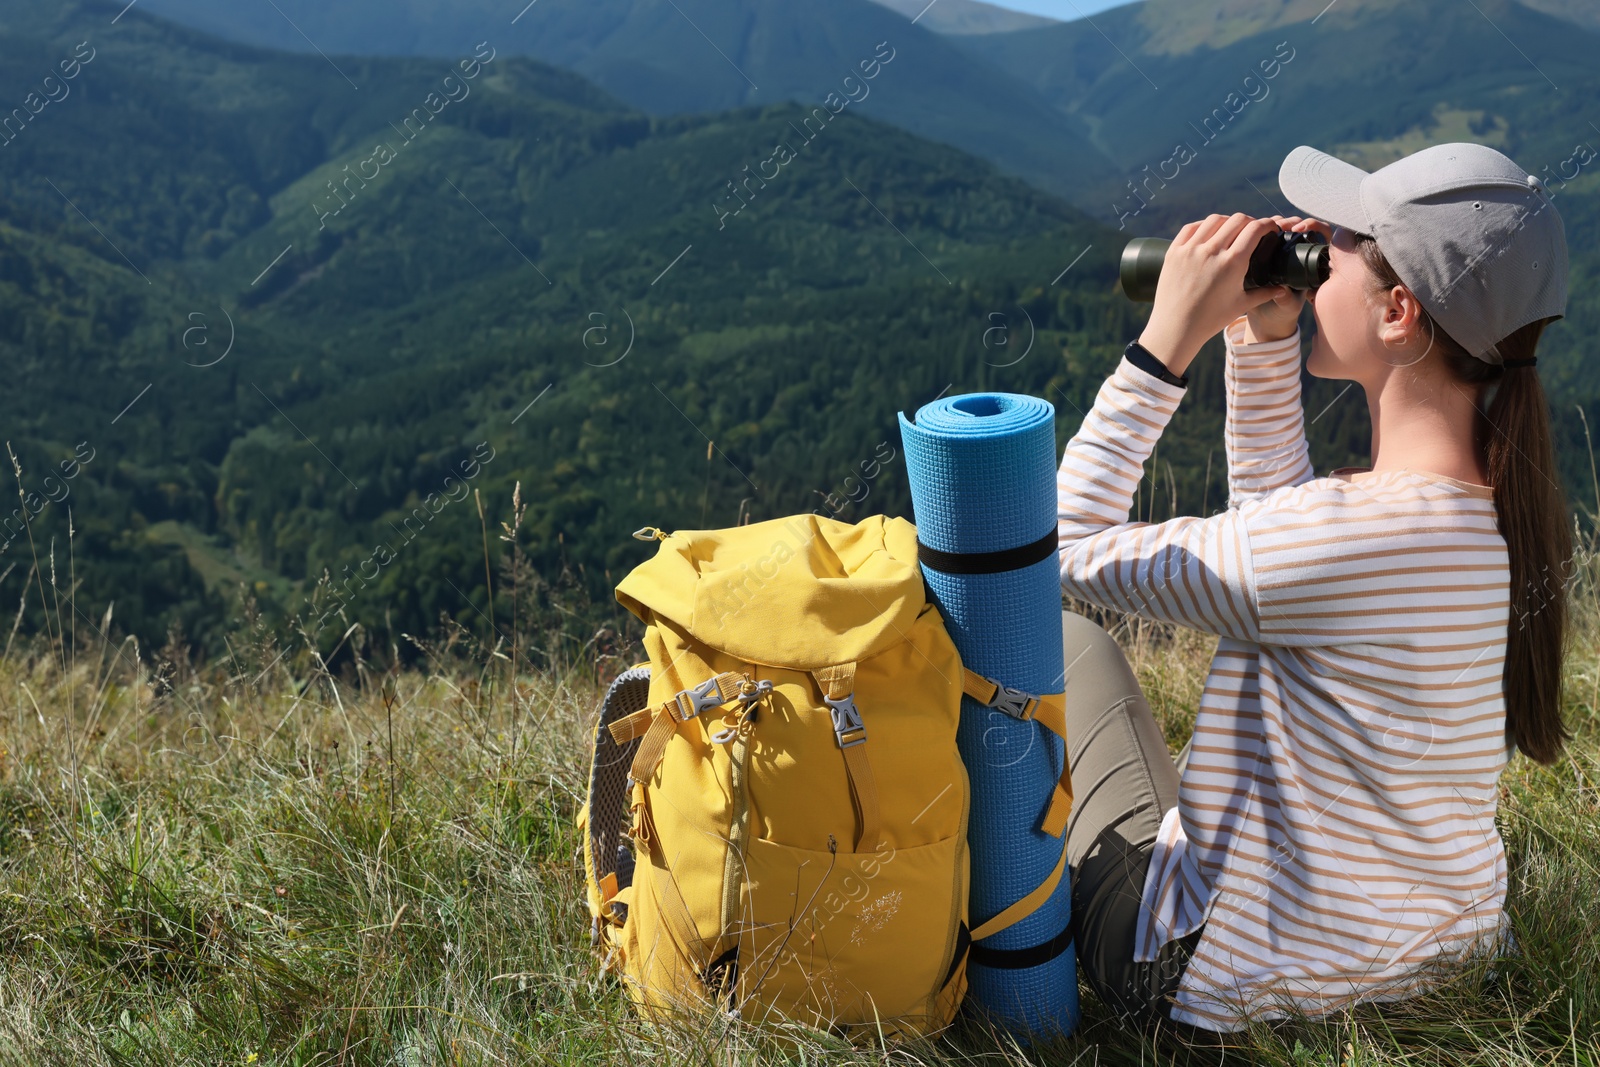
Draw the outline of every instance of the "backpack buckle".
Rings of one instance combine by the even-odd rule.
[[[843,749],[864,743],[867,737],[859,710],[854,702],[852,693],[836,700],[825,696],[824,700],[830,710],[834,732],[840,748]]]
[[[726,699],[721,697],[717,676],[713,677],[691,688],[680,691],[672,698],[677,708],[677,717],[680,722],[687,721],[696,717],[703,712],[719,707],[726,703]]]
[[[1019,689],[997,684],[996,691],[987,703],[989,707],[996,709],[1020,721],[1026,722],[1031,720],[1039,698]]]

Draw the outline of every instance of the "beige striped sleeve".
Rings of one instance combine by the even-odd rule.
[[[1158,524],[1127,521],[1131,505],[1144,465],[1184,392],[1137,368],[1124,358],[1099,390],[1094,405],[1065,450],[1058,471],[1058,549],[1062,587],[1066,594],[1107,608],[1250,641],[1259,641],[1260,627],[1254,596],[1250,550],[1242,515],[1236,508],[1208,518],[1180,517]]]
[[[1292,335],[1281,340],[1244,344],[1243,338],[1247,317],[1242,314],[1223,331],[1226,352],[1225,377],[1227,405],[1225,436],[1229,475],[1229,507],[1234,507],[1283,487],[1300,485],[1314,477],[1304,430],[1304,413],[1301,394],[1301,334],[1298,326]]]

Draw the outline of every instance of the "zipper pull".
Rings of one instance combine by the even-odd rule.
[[[668,536],[664,531],[654,527],[647,526],[635,531],[631,536],[635,539],[643,541],[664,541]]]

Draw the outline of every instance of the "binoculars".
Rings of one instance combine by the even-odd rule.
[[[1266,286],[1285,285],[1298,290],[1314,289],[1327,280],[1329,251],[1325,235],[1315,231],[1291,232],[1281,230],[1264,236],[1252,253],[1243,288],[1247,290]],[[1130,300],[1153,302],[1166,250],[1173,242],[1160,238],[1135,238],[1127,244],[1121,256],[1119,273],[1122,290]]]

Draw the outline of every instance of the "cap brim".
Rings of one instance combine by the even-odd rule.
[[[1368,176],[1368,172],[1328,154],[1302,144],[1289,152],[1280,169],[1279,187],[1285,198],[1303,214],[1358,233],[1372,234],[1371,224],[1360,200],[1360,185]]]

